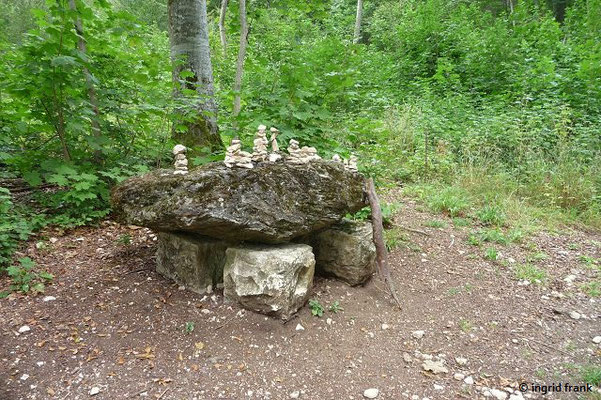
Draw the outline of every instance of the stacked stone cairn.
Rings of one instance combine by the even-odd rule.
[[[314,274],[332,277],[353,286],[367,282],[375,271],[375,250],[370,223],[345,220],[344,216],[365,207],[364,178],[356,172],[357,159],[353,156],[347,161],[335,155],[331,161],[322,160],[314,147],[299,147],[297,140],[289,140],[288,155],[280,154],[277,141],[278,129],[270,128],[271,138],[267,139],[265,126],[261,124],[255,137],[252,154],[242,151],[240,139],[234,139],[227,149],[224,163],[217,162],[203,165],[188,172],[184,146],[179,145],[174,148],[175,172],[160,170],[126,180],[113,189],[111,200],[116,214],[124,223],[148,227],[158,232],[157,272],[197,293],[210,293],[216,288],[223,288],[224,297],[250,310],[288,320],[303,306],[311,294]]]
[[[185,155],[187,148],[179,143],[178,145],[174,146],[173,150],[173,154],[175,159],[174,164],[175,172],[174,170],[174,175],[184,175],[188,173],[188,161]]]
[[[273,127],[271,129],[270,127],[271,136],[270,141],[272,149],[272,151],[269,155],[269,162],[276,162],[282,159],[282,155],[279,152],[279,147],[277,141],[277,137],[280,133],[278,129]]]
[[[258,128],[258,131],[253,142],[254,143],[252,157],[252,161],[257,162],[265,162],[268,158],[268,154],[267,147],[269,142],[266,136],[266,126],[261,124]]]
[[[252,155],[249,153],[241,150],[241,143],[239,139],[236,138],[232,140],[231,145],[227,147],[224,162],[226,166],[231,167],[235,166],[252,169],[253,168],[252,159]]]

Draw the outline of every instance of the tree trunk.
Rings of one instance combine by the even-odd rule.
[[[100,113],[97,100],[96,93],[91,73],[85,65],[82,67],[88,92],[88,97],[94,113],[94,118],[91,119],[91,127],[93,136],[97,139],[99,139],[101,135],[101,131],[99,122],[100,118]],[[78,38],[78,49],[82,54],[87,55],[87,46],[83,34],[83,24],[81,18],[76,17],[75,22],[75,27]],[[98,164],[102,163],[102,151],[98,149],[94,149],[94,162]],[[71,10],[77,13],[77,8],[75,0],[69,0],[69,5]]]
[[[234,87],[235,97],[234,99],[233,114],[235,118],[239,115],[241,108],[241,95],[240,95],[243,72],[244,63],[247,44],[248,28],[246,18],[246,0],[240,0],[239,6],[240,8],[240,26],[241,24],[240,40],[238,56],[236,67],[236,73]]]
[[[362,12],[362,8],[363,0],[357,0],[357,8],[355,25],[353,43],[356,43],[355,44],[359,42],[361,37],[361,30]]]
[[[222,0],[221,3],[220,11],[219,26],[220,38],[224,56],[225,57],[227,53],[227,43],[225,29],[225,20],[228,3],[228,0]]]
[[[181,118],[174,125],[174,137],[183,144],[189,147],[208,147],[212,150],[218,150],[223,148],[216,121],[217,108],[214,96],[213,78],[210,54],[206,4],[206,0],[169,0],[169,26],[171,57],[173,64],[173,80],[175,85],[174,96],[176,100],[184,100],[184,103],[179,105],[177,112]],[[185,101],[182,89],[194,90],[197,94],[192,101]],[[184,125],[186,129],[179,129],[177,125]],[[188,71],[182,79],[181,75],[183,71]]]

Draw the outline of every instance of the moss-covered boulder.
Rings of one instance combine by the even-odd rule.
[[[142,176],[129,179],[114,187],[111,197],[114,212],[120,221],[130,224],[145,226],[158,231],[185,231],[231,241],[249,241],[269,243],[287,242],[296,237],[328,227],[338,221],[348,213],[356,212],[365,205],[363,193],[364,179],[358,174],[345,170],[341,164],[328,161],[315,161],[308,164],[297,165],[285,163],[259,163],[252,169],[226,167],[223,163],[210,163],[191,171],[186,175],[174,175],[172,170],[157,170]]]

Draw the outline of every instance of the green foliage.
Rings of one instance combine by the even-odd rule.
[[[476,215],[482,224],[486,226],[496,226],[498,227],[503,225],[506,218],[503,212],[499,206],[487,204],[477,211]]]
[[[37,229],[45,224],[43,215],[25,217],[32,212],[21,206],[13,203],[8,189],[0,187],[0,272],[2,267],[11,262],[13,254],[17,248],[19,241],[23,241],[29,238],[33,230]]]
[[[396,203],[386,204],[388,203],[381,203],[380,206],[382,217],[382,222],[385,227],[392,226],[392,220],[394,216],[400,209],[400,204]],[[363,208],[354,214],[351,215],[349,214],[345,217],[354,220],[360,221],[371,220],[371,208],[368,206]]]
[[[185,324],[184,331],[186,334],[189,334],[193,332],[195,328],[195,323],[191,321],[187,321]]]
[[[485,258],[492,261],[496,261],[498,258],[498,251],[493,247],[488,247],[485,251],[485,255],[484,253]]]
[[[591,297],[601,297],[601,280],[596,280],[581,285],[580,287],[582,291]]]
[[[466,218],[456,217],[452,219],[453,225],[456,227],[464,227],[469,226],[471,225],[471,221],[468,219]]]
[[[403,241],[406,241],[406,239],[401,232],[397,229],[392,229],[383,231],[384,241],[388,251],[392,251],[400,246]]]
[[[344,310],[345,309],[341,306],[339,301],[337,300],[336,299],[328,308],[328,309],[330,312],[337,313]]]
[[[130,234],[122,234],[117,238],[116,243],[121,244],[119,245],[127,246],[131,244],[132,240],[132,238]]]
[[[311,310],[311,313],[313,316],[322,317],[324,312],[324,308],[319,301],[315,299],[311,299],[308,303]]]
[[[543,270],[536,267],[530,264],[517,264],[514,268],[515,275],[517,279],[522,280],[527,280],[539,284],[544,282],[547,278],[547,273]]]
[[[455,187],[446,187],[433,193],[428,197],[427,202],[428,206],[435,212],[443,212],[452,217],[456,217],[464,214],[469,206],[469,193]]]
[[[28,257],[18,259],[19,264],[9,266],[6,271],[12,282],[11,287],[10,285],[11,290],[26,293],[43,293],[45,288],[44,281],[51,281],[54,277],[53,275],[45,271],[34,271],[35,262]]]
[[[587,268],[592,269],[597,269],[601,272],[601,258],[599,259],[586,255],[580,255],[578,258],[580,262],[584,264]]]
[[[436,228],[444,228],[447,226],[446,222],[438,220],[429,220],[431,221],[427,221],[423,224],[426,226]]]
[[[590,384],[597,386],[601,385],[601,367],[593,365],[588,366],[580,367],[580,374],[583,381]]]

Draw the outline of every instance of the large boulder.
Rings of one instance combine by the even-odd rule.
[[[310,246],[302,244],[282,244],[278,245],[251,245],[227,248],[224,270],[224,297],[229,300],[237,302],[247,309],[264,314],[276,316],[287,320],[307,301],[313,281],[315,263],[315,259]]]
[[[195,292],[202,294],[208,292],[223,282],[223,269],[225,262],[225,253],[228,246],[226,242],[196,235],[181,233],[167,233],[159,232],[158,239],[157,260],[156,269],[158,273]]]
[[[210,163],[191,171],[186,175],[174,175],[172,170],[158,170],[139,177],[130,178],[114,188],[111,197],[114,213],[125,223],[149,227],[158,231],[186,231],[231,241],[249,241],[269,243],[280,243],[289,241],[293,238],[330,226],[349,213],[356,212],[365,205],[363,190],[364,181],[361,175],[345,170],[342,164],[329,161],[312,161],[311,163],[298,165],[286,163],[258,163],[253,169],[227,167],[222,163]]]
[[[373,241],[372,223],[344,220],[340,223],[332,226],[327,229],[304,240],[312,246],[316,260],[316,274],[335,277],[353,286],[365,283],[376,270],[376,250]]]

